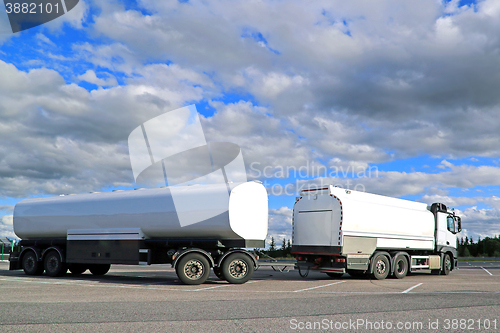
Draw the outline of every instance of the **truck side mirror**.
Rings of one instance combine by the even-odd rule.
[[[461,219],[460,217],[456,217],[457,219],[457,232],[461,232],[462,230],[461,223]]]

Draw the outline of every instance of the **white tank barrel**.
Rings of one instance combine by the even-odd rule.
[[[139,228],[146,238],[200,238],[265,240],[268,227],[268,213],[267,192],[262,184],[254,182],[235,184],[221,184],[158,188],[59,196],[23,200],[16,205],[14,211],[14,231],[20,239],[65,238],[69,229],[115,229]]]

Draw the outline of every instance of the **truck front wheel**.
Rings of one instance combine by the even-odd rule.
[[[254,270],[254,266],[253,261],[248,255],[241,253],[233,253],[226,258],[223,262],[222,267],[222,273],[224,277],[229,283],[236,284],[241,284],[246,282],[252,277]]]
[[[210,271],[210,265],[208,261],[202,254],[196,253],[188,253],[180,259],[177,265],[176,270],[177,275],[182,282],[189,285],[198,285],[204,283],[207,279],[209,275]]]
[[[26,275],[39,275],[43,274],[43,272],[44,268],[42,263],[38,261],[37,262],[37,257],[34,251],[29,250],[26,254],[23,255],[22,263],[22,267]]]
[[[452,267],[452,262],[450,257],[449,254],[445,254],[443,262],[443,267],[441,273],[443,275],[449,275],[450,272]]]
[[[385,255],[381,254],[375,258],[374,263],[373,271],[373,275],[377,280],[381,280],[385,279],[388,275],[389,274],[390,266],[388,258]]]
[[[62,258],[58,252],[54,250],[50,250],[45,256],[44,263],[44,267],[47,274],[48,275],[52,277],[57,277],[62,276],[67,273],[67,268],[66,264],[62,262]]]

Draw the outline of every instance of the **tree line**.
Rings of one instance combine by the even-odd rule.
[[[271,257],[276,258],[292,258],[291,250],[292,246],[291,244],[291,240],[289,239],[284,238],[282,242],[280,248],[277,244],[273,236],[272,238],[268,249],[255,249],[256,253],[260,254],[264,254]],[[264,257],[260,259],[267,259]]]
[[[483,239],[479,238],[475,243],[473,237],[469,237],[461,238],[458,242],[458,253],[459,257],[496,257],[500,258],[500,236],[498,235],[492,238],[488,237]]]

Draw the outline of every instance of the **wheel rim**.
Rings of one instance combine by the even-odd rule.
[[[184,268],[185,276],[192,280],[196,280],[202,277],[203,276],[204,270],[203,264],[201,261],[193,259],[187,262]]]
[[[386,262],[385,264],[384,260],[379,260],[377,263],[376,269],[378,274],[383,275],[385,273],[386,269]]]
[[[239,259],[231,262],[229,266],[229,271],[232,277],[239,279],[239,278],[243,278],[247,273],[247,265],[245,261]]]

